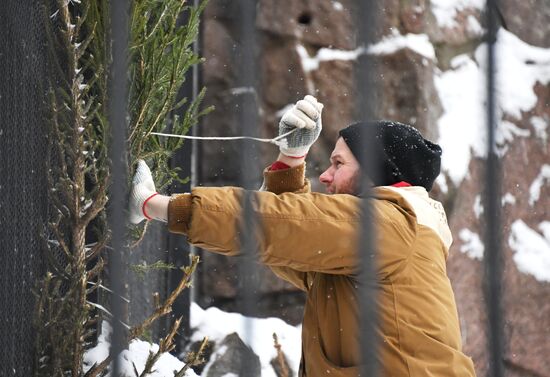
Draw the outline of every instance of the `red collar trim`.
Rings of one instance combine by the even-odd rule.
[[[404,181],[400,181],[400,182],[390,185],[390,186],[395,187],[409,187],[413,186],[409,183]]]

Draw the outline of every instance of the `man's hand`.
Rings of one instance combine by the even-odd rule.
[[[129,213],[129,219],[132,224],[137,224],[149,217],[144,213],[144,206],[145,202],[156,194],[155,185],[149,167],[143,160],[139,160],[138,165],[133,180],[130,194]]]
[[[306,95],[304,99],[299,101],[289,110],[282,117],[279,124],[279,136],[296,129],[296,131],[286,137],[286,145],[280,146],[280,150],[283,155],[296,158],[303,157],[307,154],[312,144],[317,140],[322,128],[321,113],[323,108],[323,104],[319,103],[316,98],[310,95]]]

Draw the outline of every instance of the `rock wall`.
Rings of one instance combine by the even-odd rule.
[[[527,237],[519,219],[531,230],[530,237],[537,240],[534,252],[549,269],[550,237],[550,185],[548,136],[550,86],[550,45],[550,2],[543,0],[512,1],[503,0],[499,14],[510,38],[519,37],[534,57],[524,59],[522,68],[542,72],[531,87],[535,100],[512,113],[504,104],[498,114],[506,126],[499,138],[503,169],[502,194],[508,194],[503,200],[502,214],[503,226],[502,243],[505,262],[503,300],[506,325],[506,364],[508,376],[550,376],[550,282],[544,273],[535,274],[524,267],[518,268],[519,240]],[[484,22],[481,1],[464,1],[451,5],[439,0],[384,0],[378,33],[380,42],[370,50],[379,68],[378,106],[379,116],[413,124],[429,137],[453,152],[453,140],[447,136],[452,123],[461,137],[484,128],[484,111],[461,122],[448,122],[452,110],[450,103],[467,103],[484,88],[483,32]],[[355,43],[351,1],[307,0],[260,0],[257,7],[258,57],[260,134],[266,138],[276,135],[278,122],[284,107],[311,93],[326,105],[323,114],[323,135],[308,155],[308,174],[315,190],[322,191],[316,178],[326,167],[338,130],[353,121],[354,62],[360,52]],[[451,165],[444,165],[444,171],[432,194],[446,205],[455,241],[448,263],[448,272],[454,288],[460,316],[465,352],[473,357],[479,375],[486,375],[487,361],[485,329],[486,311],[482,294],[483,264],[479,252],[484,224],[481,199],[484,161],[483,153],[475,153],[477,140],[470,140],[471,147],[466,146],[465,173],[458,177]],[[239,21],[238,7],[230,0],[210,0],[203,23],[202,55],[206,58],[202,82],[207,88],[206,104],[217,108],[203,120],[198,133],[205,136],[239,134],[236,113],[238,95],[234,51],[239,45],[235,31]],[[204,252],[199,281],[198,303],[236,310],[236,260]],[[240,143],[200,143],[199,185],[235,185],[238,181]],[[303,295],[262,267],[261,272],[259,311],[263,315],[277,315],[291,323],[299,323],[303,304]],[[464,92],[459,79],[456,94],[448,84],[453,74],[478,74],[478,92]],[[258,164],[258,186],[261,180],[261,169],[277,157],[277,149],[270,145],[258,145],[254,157]],[[501,96],[523,96],[506,87],[506,82],[515,80],[512,69],[512,76],[503,78]],[[469,108],[483,104],[482,97]],[[538,200],[532,198],[538,186]]]

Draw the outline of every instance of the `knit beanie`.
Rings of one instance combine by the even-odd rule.
[[[441,157],[442,151],[440,146],[423,138],[419,131],[411,126],[397,122],[383,120],[354,123],[339,131],[339,134],[344,140],[360,164],[366,154],[367,167],[361,165],[368,174],[375,186],[391,185],[403,181],[415,186],[423,186],[427,191],[431,190],[434,181],[440,172]]]

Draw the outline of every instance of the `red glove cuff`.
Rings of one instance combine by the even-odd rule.
[[[146,207],[147,202],[154,197],[160,193],[156,192],[155,193],[148,197],[143,203],[142,208],[142,212],[144,216],[147,220],[153,220],[152,218],[148,216],[145,209]]]

